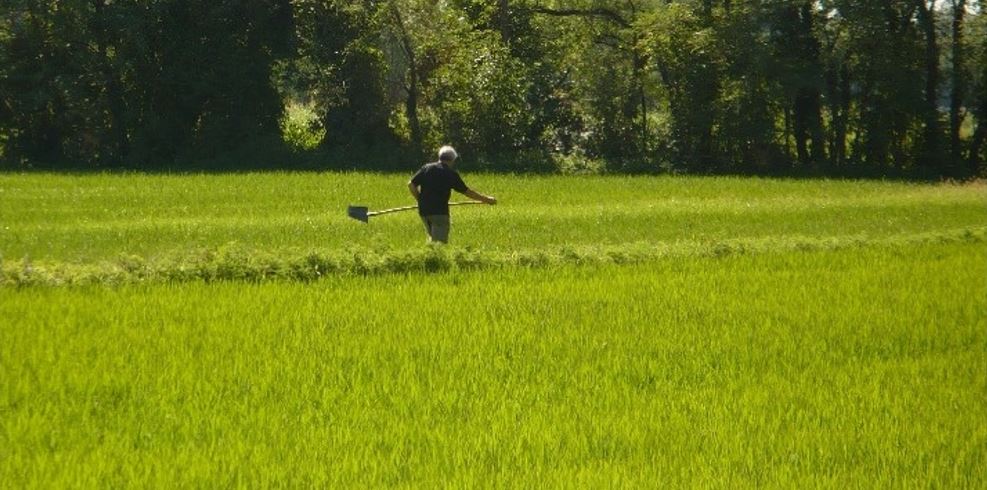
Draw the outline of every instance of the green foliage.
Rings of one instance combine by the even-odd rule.
[[[285,113],[281,121],[281,130],[286,144],[295,151],[313,150],[319,147],[326,135],[326,130],[322,126],[322,122],[311,105],[304,105],[296,103],[286,105]]]
[[[668,171],[789,172],[870,175],[908,174],[969,176],[977,173],[987,144],[981,70],[985,38],[982,0],[957,22],[963,39],[951,45],[953,12],[945,3],[909,0],[853,1],[641,1],[632,2],[515,0],[438,2],[423,0],[262,0],[191,3],[177,0],[37,2],[10,0],[0,10],[0,161],[5,167],[50,166],[196,166],[204,162],[280,165],[281,146],[295,149],[290,158],[331,168],[396,169],[430,158],[435,146],[450,143],[499,171],[541,171],[574,156],[604,163],[608,172]],[[312,107],[326,135],[317,143],[307,129],[282,116],[296,102]],[[972,131],[959,132],[964,113],[972,115]]]
[[[714,128],[717,104],[709,103],[717,97],[720,82],[717,72],[719,65],[713,30],[703,26],[693,9],[684,4],[672,3],[642,21],[646,34],[642,40],[643,48],[654,59],[659,71],[667,99],[672,120],[672,134],[668,145],[689,164],[708,165],[714,161]]]
[[[164,0],[143,2],[123,1],[114,2],[72,0],[60,2],[11,2],[1,10],[10,35],[0,41],[0,53],[8,61],[0,71],[0,88],[7,114],[0,122],[0,130],[10,140],[4,159],[15,164],[31,162],[101,166],[128,163],[137,165],[170,163],[178,159],[200,160],[218,157],[250,142],[276,146],[281,103],[270,83],[273,56],[283,53],[288,40],[291,14],[281,2],[269,1],[187,3]]]
[[[528,90],[527,72],[521,62],[511,57],[509,50],[498,42],[499,37],[490,32],[467,33],[459,39],[461,44],[450,59],[434,73],[435,81],[430,85],[426,100],[434,109],[437,133],[450,141],[457,141],[467,153],[495,156],[516,154],[529,145],[525,140],[530,117],[529,107],[524,97]],[[432,142],[442,141],[432,137]]]
[[[974,68],[974,81],[970,85],[973,96],[970,103],[971,111],[977,116],[977,126],[972,137],[969,157],[970,171],[975,174],[979,172],[980,176],[987,174],[987,167],[983,166],[981,162],[987,162],[987,124],[982,123],[987,120],[987,14],[987,2],[980,0],[978,4],[981,15],[970,21],[970,34],[966,38],[973,54],[969,60],[968,66],[980,68]]]

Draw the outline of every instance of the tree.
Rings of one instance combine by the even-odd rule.
[[[782,84],[782,90],[790,101],[797,160],[801,165],[818,167],[827,160],[826,143],[822,118],[822,93],[825,82],[821,57],[821,44],[816,33],[817,12],[813,8],[813,2],[786,2],[774,7],[770,17],[774,48],[777,52],[773,58],[780,67],[771,75]]]
[[[940,50],[938,41],[936,20],[937,0],[917,0],[918,19],[925,38],[925,69],[924,118],[923,149],[919,161],[926,166],[934,166],[940,155],[940,144],[941,134],[939,104],[940,64]]]
[[[278,0],[221,1],[202,4],[175,0],[138,1],[68,0],[57,2],[21,2],[5,7],[4,17],[12,32],[1,41],[3,56],[9,61],[0,74],[0,88],[8,114],[0,125],[8,135],[8,159],[55,164],[116,165],[126,161],[136,165],[173,162],[177,159],[210,159],[234,152],[245,143],[262,141],[268,147],[277,145],[281,102],[270,83],[272,58],[283,50],[290,15],[285,15],[286,2]]]
[[[853,146],[853,156],[866,166],[882,171],[892,168],[907,168],[915,161],[915,141],[912,136],[918,121],[928,119],[928,91],[928,83],[926,57],[918,56],[923,50],[914,20],[919,4],[911,0],[884,0],[869,2],[839,0],[831,3],[846,31],[850,76],[858,83],[854,103],[856,111],[855,129],[858,135]]]
[[[968,172],[977,172],[987,141],[985,0],[491,0],[215,0],[61,0],[57,2],[9,0],[0,6],[0,157],[5,165],[176,165],[275,159],[281,144],[279,121],[298,102],[314,109],[321,130],[318,147],[291,155],[352,166],[418,165],[431,147],[451,142],[489,169],[526,170],[535,162],[582,159],[606,162],[611,171],[675,168],[696,171],[887,173],[920,172],[925,175],[954,173],[965,158]]]
[[[421,67],[418,60],[416,45],[397,1],[393,0],[388,5],[387,12],[390,16],[406,65],[406,80],[402,88],[406,91],[405,110],[409,125],[412,150],[412,154],[417,157],[424,158],[423,134],[419,114],[419,101],[421,94]]]
[[[974,83],[976,96],[972,102],[973,110],[976,120],[976,128],[970,144],[968,160],[968,172],[974,176],[983,175],[984,150],[987,144],[987,21],[987,0],[979,0],[978,5],[980,15],[975,19],[973,32],[978,39],[973,45],[976,50],[975,55],[978,62],[973,65],[980,67],[974,75]]]
[[[389,109],[387,89],[388,66],[376,34],[380,28],[381,3],[371,0],[294,0],[292,4],[295,18],[298,54],[291,69],[299,73],[294,91],[302,94],[314,101],[326,129],[326,137],[321,148],[344,160],[381,158],[396,149],[398,143],[389,125]]]
[[[950,135],[950,165],[959,165],[963,156],[963,152],[960,132],[963,118],[963,107],[965,100],[968,75],[965,62],[964,29],[964,23],[967,6],[966,0],[950,0],[952,11],[952,38],[951,42],[952,64],[952,77],[950,101],[949,127]]]
[[[716,159],[714,148],[714,128],[717,117],[715,104],[708,103],[717,99],[720,89],[719,67],[722,63],[717,58],[718,53],[711,30],[703,26],[702,21],[691,8],[681,4],[672,4],[658,10],[642,22],[648,31],[644,41],[648,48],[650,57],[659,75],[668,105],[671,118],[671,146],[674,157],[700,169],[712,167]]]
[[[851,57],[847,23],[840,18],[834,5],[824,5],[818,14],[819,19],[827,19],[819,24],[818,33],[822,50],[821,58],[824,68],[825,85],[824,98],[828,108],[829,130],[827,134],[829,162],[832,168],[842,171],[849,162],[849,156],[847,141],[850,128],[854,96],[852,92]]]
[[[645,32],[637,24],[658,2],[626,0],[621,2],[604,2],[593,0],[557,6],[530,4],[522,11],[548,19],[573,20],[580,22],[578,50],[561,56],[572,59],[574,54],[583,56],[570,61],[578,71],[587,75],[575,84],[587,92],[586,103],[585,132],[591,135],[587,143],[592,153],[605,158],[625,162],[637,159],[648,159],[652,136],[649,126],[649,103],[647,72],[649,54],[643,43]],[[567,47],[571,50],[574,46],[570,43]]]
[[[3,101],[3,118],[0,122],[0,131],[6,133],[6,158],[16,162],[47,162],[60,160],[88,158],[92,161],[102,161],[105,157],[99,150],[106,121],[99,120],[103,112],[98,104],[100,86],[92,66],[97,63],[96,56],[88,47],[90,13],[86,1],[63,2],[58,8],[46,2],[12,1],[3,11],[4,34],[2,41],[3,64],[0,68],[0,97]]]

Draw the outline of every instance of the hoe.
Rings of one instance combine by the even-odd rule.
[[[418,206],[412,206],[402,207],[370,212],[368,207],[358,206],[348,206],[348,216],[365,223],[369,223],[369,218],[377,216],[400,212],[414,210],[418,208]],[[449,206],[457,206],[485,204],[479,201],[467,201],[465,202],[461,202],[449,203]]]

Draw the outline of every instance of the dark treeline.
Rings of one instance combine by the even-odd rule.
[[[442,143],[453,143],[472,161],[491,170],[552,170],[659,171],[966,176],[980,174],[987,146],[987,0],[446,0],[5,0],[0,7],[0,165],[4,168],[172,168],[290,166],[381,168],[415,165]]]

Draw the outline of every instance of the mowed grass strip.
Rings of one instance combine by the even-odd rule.
[[[11,487],[92,486],[170,487],[292,484],[302,486],[632,486],[929,487],[983,488],[987,483],[987,281],[987,250],[978,242],[656,261],[645,265],[506,270],[456,274],[331,278],[318,283],[220,284],[8,289],[0,298],[0,480]]]
[[[249,173],[203,175],[96,174],[90,175],[0,174],[0,258],[8,262],[25,260],[85,264],[132,255],[152,260],[197,249],[215,250],[229,244],[270,254],[300,255],[357,248],[419,249],[425,238],[415,213],[382,217],[365,226],[346,217],[345,208],[352,203],[379,209],[412,203],[405,186],[409,175],[360,173]],[[712,241],[798,235],[818,239],[834,236],[861,235],[877,238],[906,234],[944,232],[987,225],[987,188],[982,184],[961,185],[852,181],[673,177],[577,177],[470,174],[468,163],[463,171],[469,185],[501,198],[496,208],[468,207],[454,210],[453,243],[468,248],[503,251],[686,241]]]
[[[987,243],[987,226],[928,233],[917,233],[873,238],[865,234],[819,238],[800,236],[774,236],[713,241],[680,240],[672,243],[635,243],[589,246],[544,246],[535,249],[503,251],[453,246],[421,246],[406,250],[351,248],[295,255],[252,250],[238,244],[229,244],[214,250],[195,250],[149,260],[133,255],[124,255],[116,260],[82,264],[25,260],[0,263],[0,287],[108,285],[232,281],[255,282],[282,281],[314,281],[336,276],[424,273],[449,273],[517,267],[540,268],[576,265],[636,264],[659,260],[675,260],[687,257],[720,257],[739,254],[766,254],[799,251],[837,250],[872,246],[899,247],[941,243]]]

